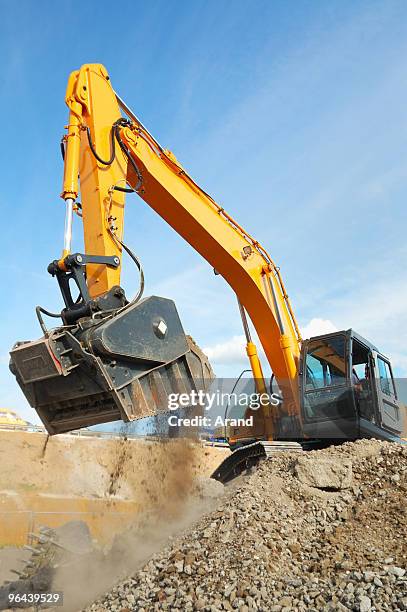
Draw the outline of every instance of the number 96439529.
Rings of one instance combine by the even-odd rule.
[[[61,592],[45,593],[21,593],[16,592],[8,594],[8,600],[11,608],[14,604],[41,605],[45,607],[59,606],[63,606],[63,595]]]

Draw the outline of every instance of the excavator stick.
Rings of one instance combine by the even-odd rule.
[[[121,420],[127,422],[168,411],[168,394],[173,393],[188,393],[207,389],[213,377],[212,370],[206,357],[185,334],[173,300],[152,296],[99,317],[82,318],[74,325],[60,327],[46,333],[44,337],[34,342],[18,342],[11,351],[10,367],[31,406],[36,410],[48,433],[52,435],[98,424]]]

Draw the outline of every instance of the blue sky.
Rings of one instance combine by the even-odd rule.
[[[0,268],[3,288],[0,309],[0,405],[13,408],[32,420],[33,416],[8,371],[8,350],[16,339],[33,339],[40,335],[34,312],[37,303],[53,310],[61,308],[57,285],[46,272],[47,263],[61,254],[64,204],[59,198],[62,173],[59,143],[67,117],[64,96],[68,74],[85,62],[102,62],[108,67],[114,87],[162,144],[171,149],[196,180],[262,242],[280,266],[300,323],[306,332],[353,327],[392,357],[399,375],[407,375],[407,248],[406,244],[407,124],[407,6],[405,2],[283,1],[204,1],[94,2],[0,1],[1,112],[3,153],[0,168],[0,197],[3,230]],[[134,195],[127,203],[125,238],[142,259],[147,279],[146,291],[175,298],[186,330],[210,352],[218,375],[237,375],[243,367],[241,328],[234,295],[208,265]],[[131,267],[126,265],[122,283],[130,294],[137,281]],[[75,225],[75,241],[80,249],[80,224]]]

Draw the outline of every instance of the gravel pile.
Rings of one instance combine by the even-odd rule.
[[[87,609],[92,611],[195,610],[215,611],[222,610],[288,612],[293,610],[326,611],[354,610],[364,612],[371,610],[407,610],[407,447],[376,441],[359,441],[298,456],[291,453],[265,461],[251,474],[226,489],[219,500],[216,510],[206,515],[158,554],[154,555],[142,569],[116,586],[112,591]]]

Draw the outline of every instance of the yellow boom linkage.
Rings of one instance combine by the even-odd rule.
[[[279,384],[285,393],[285,408],[292,416],[300,414],[297,382],[301,337],[278,269],[264,248],[230,217],[227,212],[196,184],[178,162],[171,152],[162,148],[137,118],[118,97],[113,89],[106,69],[101,64],[86,64],[69,77],[66,101],[70,109],[70,115],[66,145],[64,182],[62,195],[69,209],[79,192],[77,176],[79,175],[86,252],[98,255],[120,255],[120,245],[111,234],[115,233],[121,239],[123,234],[124,192],[115,190],[126,183],[207,261],[229,284],[237,295],[245,325],[248,355],[259,392],[265,390],[262,371],[255,345],[251,340],[245,318],[247,312],[256,330],[271,368]],[[106,267],[87,264],[87,282],[91,296],[101,295],[120,282],[120,268],[113,270]],[[118,128],[118,136],[122,146],[114,148],[113,126],[121,116],[120,108],[130,120]],[[70,245],[66,240],[61,265]],[[99,163],[94,152],[106,163]]]

